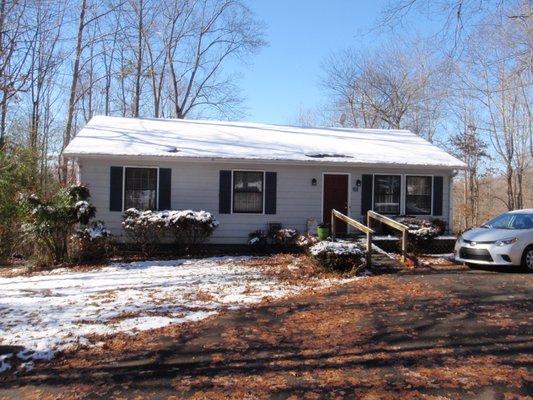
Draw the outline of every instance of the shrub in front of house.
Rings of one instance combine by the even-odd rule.
[[[279,245],[294,245],[298,234],[297,230],[290,228],[283,228],[276,231],[272,234],[273,243]]]
[[[262,230],[257,230],[250,233],[249,232],[248,239],[248,245],[253,249],[257,249],[266,247],[268,243],[268,237],[264,231]]]
[[[139,245],[142,253],[146,256],[152,256],[158,244],[162,242],[164,238],[172,239],[178,245],[184,245],[188,247],[198,244],[208,239],[219,225],[218,221],[209,212],[188,210],[142,211],[132,208],[126,210],[123,216],[123,226],[129,238],[135,243]]]
[[[95,215],[96,209],[89,201],[90,195],[89,190],[83,185],[73,185],[59,190],[48,199],[43,199],[34,194],[22,197],[22,202],[25,213],[25,222],[23,226],[24,240],[27,245],[33,248],[32,252],[40,265],[48,265],[52,263],[60,263],[67,261],[69,246],[69,239],[77,225],[87,225]]]
[[[276,229],[272,231],[268,234],[262,230],[257,230],[249,233],[248,238],[248,244],[251,248],[256,250],[261,249],[265,249],[269,246],[284,246],[289,247],[295,245],[298,237],[298,231],[294,229],[290,228],[282,228],[280,229]]]
[[[81,227],[77,229],[70,239],[71,243],[69,247],[70,259],[77,262],[84,261],[101,261],[106,259],[114,253],[115,247],[114,238],[105,226],[104,221],[95,221],[87,226]]]
[[[314,259],[324,268],[328,270],[344,272],[351,271],[357,271],[364,266],[364,253],[356,243],[347,243],[327,241],[322,241],[309,248],[309,252]]]
[[[416,255],[428,250],[431,246],[435,238],[441,234],[445,230],[445,225],[437,221],[436,223],[433,221],[411,217],[398,218],[398,222],[408,226],[408,250]]]
[[[447,222],[441,219],[436,218],[431,220],[432,224],[438,231],[438,235],[443,235],[446,231],[447,226]]]
[[[305,250],[318,243],[319,241],[318,237],[308,234],[301,234],[300,236],[299,234],[295,240],[295,244],[299,247]]]
[[[188,210],[179,211],[171,210],[161,212],[162,216],[166,221],[166,226],[170,228],[174,236],[177,244],[184,244],[188,248],[199,244],[205,241],[212,235],[214,231],[220,224],[211,213],[202,210],[198,211]]]
[[[154,254],[157,246],[168,231],[166,220],[162,218],[161,213],[150,211],[141,211],[134,208],[130,208],[125,211],[123,215],[123,220],[122,224],[126,234],[129,239],[140,247],[140,251],[146,256],[148,257]]]

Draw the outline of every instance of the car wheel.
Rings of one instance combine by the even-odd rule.
[[[522,266],[525,270],[529,272],[533,272],[533,245],[529,245],[525,250],[522,257]]]

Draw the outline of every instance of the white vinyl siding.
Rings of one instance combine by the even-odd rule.
[[[168,161],[156,162],[140,161],[136,158],[120,159],[106,159],[86,158],[79,160],[80,168],[80,181],[88,185],[91,192],[92,200],[97,209],[97,219],[104,220],[114,234],[122,236],[122,212],[109,212],[109,194],[110,166],[130,165],[166,168],[172,168],[171,197],[171,205],[173,209],[202,209],[213,213],[220,223],[211,240],[212,243],[246,243],[249,233],[258,229],[267,229],[267,224],[273,222],[281,223],[285,227],[291,227],[305,233],[307,219],[314,218],[319,224],[322,214],[322,186],[323,172],[334,173],[350,173],[349,187],[350,193],[349,216],[362,221],[361,210],[361,188],[354,192],[355,183],[363,174],[410,175],[439,175],[444,177],[443,198],[443,219],[449,220],[449,182],[450,170],[434,170],[393,167],[389,168],[378,167],[374,168],[343,167],[312,165],[287,165],[204,161],[193,162]],[[219,170],[273,171],[277,173],[277,211],[275,215],[263,214],[219,214]],[[317,179],[317,185],[312,185],[312,179]]]

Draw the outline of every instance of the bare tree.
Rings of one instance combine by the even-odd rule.
[[[134,87],[133,110],[133,117],[139,117],[140,113],[141,89],[141,81],[143,73],[143,63],[145,43],[144,36],[145,38],[145,15],[147,11],[146,2],[145,0],[129,0],[128,2],[133,10],[135,17],[135,31],[136,29],[134,50],[135,58],[135,82]]]
[[[512,0],[443,0],[439,1],[431,0],[391,0],[383,10],[378,27],[388,27],[394,29],[405,24],[411,25],[413,19],[422,17],[433,21],[437,28],[433,39],[440,40],[439,46],[448,48],[452,54],[460,54],[463,46],[469,33],[474,29],[478,29],[488,15],[498,14],[510,18],[531,18],[531,12],[524,9],[517,13],[508,11],[507,5],[521,2]],[[525,5],[529,0],[520,0]]]
[[[432,141],[444,107],[445,89],[441,84],[443,65],[432,60],[431,56],[422,49],[399,50],[395,48],[381,48],[370,54],[362,54],[348,50],[331,57],[325,62],[323,85],[330,93],[339,113],[347,116],[346,124],[354,127],[375,128],[408,129]],[[413,51],[417,56],[413,58]]]
[[[462,230],[478,225],[480,222],[480,184],[481,180],[489,171],[483,168],[484,161],[489,159],[487,144],[481,138],[477,130],[476,119],[471,109],[464,108],[459,117],[463,128],[461,132],[451,136],[450,141],[453,153],[467,165],[466,169],[462,171],[463,175],[463,202],[457,208],[461,216],[458,227]]]
[[[166,31],[165,44],[170,73],[169,77],[172,89],[170,96],[173,106],[173,117],[184,118],[194,109],[201,107],[213,108],[223,113],[230,111],[241,102],[237,95],[233,76],[223,74],[223,67],[229,59],[246,56],[254,52],[264,44],[260,26],[249,9],[239,0],[216,1],[212,0],[199,0],[181,2],[170,0],[169,5],[163,8],[171,11],[164,14]]]
[[[66,125],[63,140],[63,150],[69,143],[72,136],[72,126],[74,118],[76,102],[77,102],[77,89],[79,80],[81,56],[84,48],[84,35],[87,24],[86,17],[88,6],[87,0],[81,0],[79,11],[78,23],[76,39],[76,45],[74,53],[74,63],[72,69],[72,78],[70,87]]]
[[[44,2],[36,4],[33,17],[35,22],[35,41],[30,52],[30,62],[29,89],[31,100],[31,112],[29,132],[29,147],[36,151],[38,148],[41,119],[43,112],[43,105],[52,81],[52,77],[57,73],[62,61],[58,51],[58,44],[62,30],[64,15],[64,9]],[[46,153],[42,154],[45,158]]]
[[[503,201],[508,209],[522,208],[524,204],[523,189],[524,175],[532,161],[530,152],[531,132],[531,112],[533,80],[533,70],[517,62],[516,55],[522,53],[522,44],[512,39],[520,28],[513,20],[496,15],[491,18],[491,22],[484,25],[471,39],[465,68],[467,72],[463,79],[465,84],[478,102],[480,109],[484,110],[485,119],[480,127],[489,133],[492,146],[502,165],[506,177],[507,191],[505,198],[498,197]]]
[[[28,24],[27,15],[28,5],[26,1],[16,1],[0,0],[0,151],[5,141],[9,102],[23,90],[24,90],[28,79],[28,69],[27,60],[35,40],[35,35]]]
[[[71,80],[68,103],[67,116],[63,138],[62,150],[67,147],[75,131],[74,127],[76,107],[80,98],[82,97],[78,91],[78,87],[80,82],[80,75],[83,67],[82,60],[83,52],[88,48],[92,49],[95,44],[94,40],[87,40],[87,29],[104,17],[108,16],[121,7],[122,2],[114,3],[115,2],[106,3],[100,10],[99,3],[92,3],[91,0],[80,0],[77,21],[76,36],[74,54],[74,62],[72,66],[71,76]],[[61,181],[66,181],[66,166],[62,162],[62,167],[60,173]],[[91,7],[94,11],[91,16],[89,14]],[[92,62],[93,58],[91,55],[87,61]]]

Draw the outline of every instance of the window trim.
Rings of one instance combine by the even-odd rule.
[[[231,214],[244,215],[265,215],[265,199],[266,189],[265,185],[266,175],[266,171],[264,170],[237,169],[232,169],[231,172]],[[234,173],[236,172],[241,172],[262,173],[262,181],[263,185],[262,190],[262,212],[234,212]]]
[[[435,174],[401,174],[379,173],[371,173],[372,177],[372,209],[374,212],[374,198],[375,176],[388,176],[392,175],[401,177],[400,198],[400,215],[406,215],[406,204],[407,190],[406,188],[407,176],[427,177],[431,177],[432,181],[431,202],[431,214],[409,214],[419,216],[434,217],[433,213],[434,211],[433,207],[434,193],[435,187],[434,182]],[[386,215],[396,215],[394,214],[383,214]]]
[[[400,178],[399,203],[399,214],[391,213],[379,213],[385,215],[402,215],[402,212],[405,213],[404,210],[405,203],[403,193],[404,195],[404,176],[406,175],[400,174],[378,173],[373,173],[372,190],[372,210],[375,211],[375,176],[395,176]]]
[[[405,174],[405,186],[404,207],[403,214],[405,215],[428,216],[433,216],[433,212],[434,190],[434,175],[426,174]],[[407,204],[407,178],[409,177],[429,177],[431,178],[430,203],[430,212],[429,214],[425,213],[409,213],[408,215],[406,210]]]
[[[155,203],[156,207],[153,211],[157,211],[159,208],[159,173],[160,167],[147,166],[129,165],[125,165],[121,167],[123,168],[122,175],[122,212],[126,211],[125,210],[125,198],[126,184],[125,186],[126,180],[126,169],[129,168],[154,169],[157,169],[156,178],[156,199]]]

